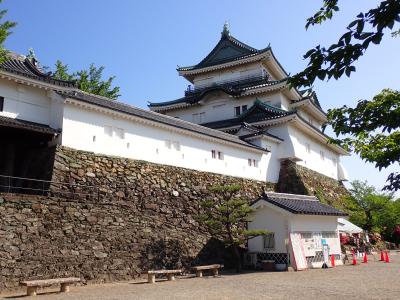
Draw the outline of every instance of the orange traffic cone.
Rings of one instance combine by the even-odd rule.
[[[333,254],[331,256],[331,267],[335,267],[335,258]]]
[[[385,261],[384,254],[384,253],[385,252],[381,251],[380,261]]]
[[[390,262],[389,255],[388,256],[388,251],[386,251],[385,254],[385,262],[388,263]]]
[[[353,249],[352,254],[353,256],[352,265],[357,265],[357,262],[356,257]]]
[[[363,263],[367,263],[368,261],[367,254],[368,253],[364,252]]]

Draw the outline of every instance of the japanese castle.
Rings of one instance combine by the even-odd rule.
[[[259,50],[252,47],[231,36],[228,27],[224,25],[220,40],[208,55],[196,65],[177,68],[178,73],[191,83],[185,92],[184,97],[170,101],[158,103],[150,103],[149,108],[153,111],[198,124],[237,136],[242,140],[265,149],[270,152],[266,176],[267,181],[276,182],[279,176],[280,162],[284,159],[291,159],[303,166],[338,180],[346,180],[346,173],[340,162],[340,155],[349,155],[343,148],[327,143],[329,138],[321,130],[321,125],[327,121],[326,115],[321,107],[315,92],[309,89],[301,91],[289,87],[287,83],[288,74],[276,58],[270,46]],[[256,163],[249,160],[247,165],[251,166]]]
[[[270,46],[258,50],[234,38],[225,25],[220,39],[212,51],[196,65],[178,68],[178,73],[191,83],[181,98],[171,101],[149,104],[150,111],[81,91],[73,82],[58,80],[41,70],[35,60],[14,53],[0,67],[0,132],[3,138],[0,154],[8,160],[0,164],[0,174],[35,178],[34,170],[39,160],[37,153],[58,145],[80,150],[215,173],[270,182],[278,182],[281,162],[289,159],[300,165],[337,180],[346,180],[346,173],[340,162],[340,157],[348,154],[343,148],[327,142],[329,138],[321,130],[321,125],[327,120],[315,93],[310,90],[302,91],[289,87],[287,83],[288,75],[276,58]]]

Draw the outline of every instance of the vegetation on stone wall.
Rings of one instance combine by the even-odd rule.
[[[301,166],[290,160],[286,160],[281,162],[281,167],[278,185],[277,186],[277,191],[283,193],[291,193],[307,195],[315,195],[322,202],[342,210],[346,210],[346,198],[349,194],[349,192],[342,183],[334,179]]]

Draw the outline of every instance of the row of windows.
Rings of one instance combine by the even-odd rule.
[[[116,127],[106,125],[105,127],[104,125],[104,132],[107,137],[115,137],[119,139],[125,139],[125,133],[124,129]]]
[[[217,159],[218,158],[219,160],[223,160],[224,159],[224,155],[223,152],[214,150],[211,150],[211,156],[213,159]]]
[[[109,138],[115,137],[119,139],[125,139],[125,133],[123,129],[121,128],[114,127],[110,126],[104,126],[104,132],[106,136],[111,137]],[[165,140],[165,147],[170,150],[176,151],[180,151],[181,150],[181,146],[179,141],[167,140]],[[221,151],[215,150],[211,150],[211,158],[213,159],[224,160],[224,153]],[[258,160],[249,158],[248,161],[248,166],[257,168],[258,166]],[[93,135],[92,140],[94,143],[97,140],[96,135]],[[130,148],[130,144],[129,141],[126,145],[128,150]],[[159,150],[160,149],[156,148],[156,154],[159,154]],[[184,159],[184,154],[182,154],[182,159]]]
[[[165,143],[166,148],[171,149],[176,151],[180,151],[181,147],[180,149],[180,143],[177,141],[166,140]]]
[[[258,161],[254,159],[248,159],[248,166],[253,167],[258,167]]]

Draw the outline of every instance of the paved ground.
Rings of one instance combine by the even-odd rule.
[[[75,287],[71,287],[71,293],[58,293],[56,288],[44,290],[36,299],[43,300],[86,299],[84,300],[100,299],[197,299],[297,299],[389,299],[400,299],[400,252],[395,255],[391,255],[391,263],[387,264],[376,261],[371,256],[369,263],[356,266],[344,266],[326,270],[311,270],[299,272],[288,272],[276,273],[258,272],[242,274],[225,274],[218,278],[207,277],[203,278],[182,278],[172,282],[162,281],[152,285],[140,281]],[[4,299],[29,298],[14,294],[15,295],[4,295]]]

